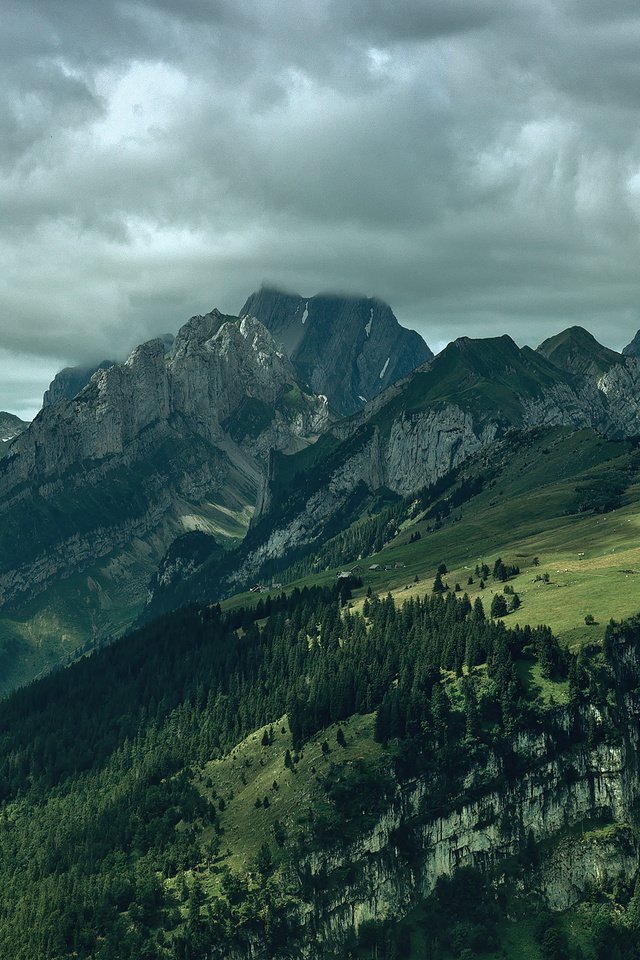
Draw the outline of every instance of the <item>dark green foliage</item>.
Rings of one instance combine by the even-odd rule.
[[[371,597],[368,620],[340,606],[338,587],[306,590],[224,615],[219,607],[191,607],[151,625],[0,702],[0,955],[21,960],[75,956],[80,960],[169,960],[229,956],[229,945],[250,934],[276,956],[275,944],[291,940],[286,911],[264,849],[257,868],[265,882],[251,892],[242,878],[222,875],[222,897],[202,903],[202,889],[190,879],[216,851],[217,811],[235,800],[228,794],[211,802],[195,787],[197,766],[230,749],[252,731],[273,722],[286,708],[296,750],[309,738],[359,712],[376,711],[376,737],[392,743],[383,763],[332,764],[332,752],[321,766],[329,810],[314,819],[310,831],[316,844],[353,839],[383,809],[396,785],[390,767],[401,777],[420,766],[433,771],[433,807],[451,805],[460,794],[468,758],[490,746],[503,751],[506,775],[516,775],[509,766],[508,734],[519,729],[540,729],[540,713],[518,676],[517,661],[534,653],[550,678],[570,675],[573,699],[601,703],[610,690],[614,660],[617,691],[638,682],[633,673],[615,660],[615,651],[640,638],[639,623],[609,625],[605,639],[605,657],[587,652],[577,661],[565,654],[547,628],[513,627],[484,619],[481,603],[439,592],[396,605],[391,598]],[[490,905],[475,880],[463,874],[461,886],[446,887],[432,934],[438,944],[448,922],[459,954],[493,935]],[[287,842],[282,825],[269,830],[268,797],[256,797],[255,821],[274,861]],[[459,924],[451,912],[463,889],[471,905]],[[595,742],[609,734],[600,723],[589,734]],[[295,760],[287,750],[284,764],[294,772]],[[267,726],[265,748],[276,734]]]
[[[434,593],[442,593],[446,588],[442,580],[441,572],[438,572],[435,577],[432,589]]]
[[[258,872],[264,876],[267,876],[272,870],[274,865],[272,853],[268,843],[264,842],[260,848],[257,856],[256,865]]]
[[[510,578],[519,574],[520,570],[519,566],[514,564],[505,564],[500,557],[494,562],[493,574],[493,578],[502,582],[504,582]]]
[[[361,832],[372,826],[384,808],[387,800],[393,789],[394,782],[382,764],[372,765],[359,760],[352,765],[346,766],[331,763],[324,785],[331,807],[331,813],[315,816],[313,823],[313,834],[316,841],[322,845],[339,841],[348,841],[355,838]]]
[[[564,679],[568,676],[569,662],[569,657],[566,651],[561,648],[557,640],[548,627],[543,627],[538,629],[536,640],[536,652],[542,674],[546,678],[555,680]]]
[[[505,597],[500,594],[494,594],[492,598],[490,612],[491,618],[499,618],[506,615],[508,611],[507,603]]]
[[[448,956],[461,956],[466,949],[472,956],[491,949],[496,943],[497,924],[501,917],[500,905],[491,886],[483,875],[470,868],[462,868],[451,877],[443,877],[437,883],[435,892],[428,902],[423,921],[421,925],[430,948],[430,956],[436,958]]]

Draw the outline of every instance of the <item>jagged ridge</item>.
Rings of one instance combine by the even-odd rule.
[[[98,371],[76,397],[44,408],[26,432],[14,441],[0,468],[1,521],[0,601],[6,602],[27,591],[32,593],[133,539],[159,532],[161,551],[164,521],[175,507],[178,515],[169,526],[173,538],[177,520],[197,525],[200,503],[206,515],[219,490],[223,507],[234,497],[252,507],[269,450],[296,450],[327,423],[326,401],[305,395],[296,385],[294,371],[289,361],[277,348],[269,332],[256,320],[231,318],[216,312],[191,319],[179,332],[172,355],[166,359],[163,340],[153,340],[137,348],[126,362]],[[233,418],[249,401],[260,408],[261,417],[234,439]]]

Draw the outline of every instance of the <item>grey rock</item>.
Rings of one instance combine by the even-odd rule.
[[[223,488],[227,499],[240,490],[248,506],[253,504],[266,469],[270,450],[297,451],[329,423],[326,399],[306,395],[296,386],[294,368],[266,329],[255,319],[228,318],[215,311],[205,317],[192,318],[179,332],[170,354],[160,337],[137,347],[126,362],[98,370],[76,397],[44,407],[30,427],[10,444],[7,455],[0,463],[0,546],[0,604],[40,591],[57,578],[66,577],[134,539],[165,529],[166,516],[180,499],[187,514],[190,505],[214,502]],[[248,401],[261,413],[248,429],[232,431]],[[24,537],[35,509],[43,517],[33,536]],[[130,504],[117,496],[120,488],[127,490]],[[138,487],[129,487],[139,476]]]

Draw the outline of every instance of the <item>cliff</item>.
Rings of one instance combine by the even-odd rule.
[[[336,894],[319,898],[321,906],[310,904],[300,918],[305,929],[311,929],[321,942],[336,947],[364,923],[394,921],[406,915],[434,891],[437,880],[466,865],[493,875],[499,884],[507,863],[521,858],[528,844],[539,848],[540,861],[516,880],[521,893],[536,897],[553,910],[564,910],[579,901],[588,887],[619,876],[634,878],[640,866],[640,837],[634,813],[640,790],[634,711],[625,742],[588,748],[584,741],[575,749],[559,746],[571,729],[573,737],[580,735],[566,713],[555,718],[557,726],[536,737],[521,735],[513,744],[519,775],[509,775],[504,758],[494,753],[468,771],[460,796],[450,799],[450,809],[442,813],[433,808],[438,778],[422,778],[398,784],[388,807],[372,829],[351,845],[310,855],[305,861],[321,892],[336,889]],[[332,884],[332,876],[352,877],[344,886]],[[315,956],[308,947],[305,956]]]
[[[211,532],[208,518],[216,504],[230,515],[253,507],[270,449],[295,452],[327,424],[327,401],[304,394],[297,385],[292,365],[259,322],[249,318],[239,321],[214,311],[207,316],[192,318],[179,332],[171,355],[167,355],[161,338],[137,347],[126,362],[98,370],[76,397],[44,407],[26,432],[14,440],[0,466],[0,516],[2,520],[0,575],[0,604],[43,589],[56,578],[63,578],[116,550],[151,536],[158,557],[178,533],[203,526]]]

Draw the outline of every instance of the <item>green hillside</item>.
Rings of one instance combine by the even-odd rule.
[[[0,541],[4,565],[10,567],[14,541],[27,541],[32,557],[49,548],[55,557],[59,537],[87,534],[95,527],[123,524],[122,545],[68,578],[54,579],[50,586],[32,598],[19,599],[4,605],[0,614],[0,694],[7,692],[103,641],[128,629],[143,609],[149,584],[169,544],[188,530],[198,529],[211,534],[221,545],[234,546],[246,535],[256,494],[254,482],[232,469],[225,483],[212,490],[209,498],[195,502],[187,500],[166,482],[167,475],[176,477],[193,463],[187,439],[182,447],[161,450],[143,466],[114,471],[98,487],[86,489],[80,498],[70,478],[66,504],[58,500],[52,505],[36,495],[30,500],[31,510],[17,511],[12,524],[5,525]],[[168,501],[163,515],[145,532],[146,513],[153,510],[153,491],[165,486]],[[31,528],[38,529],[38,537],[29,537]]]
[[[433,581],[438,565],[444,561],[449,571],[445,578],[452,589],[457,583],[471,595],[491,598],[492,593],[503,588],[489,577],[481,591],[475,569],[485,563],[492,568],[497,556],[520,568],[520,573],[508,581],[523,602],[516,616],[522,622],[550,624],[562,641],[570,645],[602,638],[608,619],[633,615],[639,602],[634,578],[640,578],[640,458],[635,442],[605,440],[590,430],[573,432],[559,428],[518,434],[514,432],[497,447],[465,465],[463,469],[414,499],[366,502],[361,516],[345,530],[289,569],[273,575],[289,587],[332,583],[338,571],[357,566],[363,585],[354,594],[361,599],[369,587],[380,594],[389,591],[399,600],[424,591]],[[225,601],[225,606],[256,602],[250,593]],[[587,627],[583,619],[590,613],[597,623]],[[539,579],[548,572],[549,582]]]
[[[551,738],[553,760],[572,770],[585,751],[618,749],[628,732],[615,677],[636,685],[637,677],[619,671],[640,644],[639,621],[609,629],[604,656],[595,648],[578,658],[564,651],[548,629],[517,629],[491,620],[467,598],[432,594],[402,604],[372,597],[362,615],[349,608],[346,588],[300,590],[272,601],[268,609],[222,612],[216,607],[191,607],[151,625],[0,702],[0,955],[26,960],[70,958],[188,960],[250,956],[264,960],[298,955],[305,936],[300,919],[313,912],[312,942],[318,958],[429,956],[436,960],[465,956],[548,957],[547,928],[585,944],[585,957],[597,957],[599,929],[630,960],[638,928],[638,896],[613,876],[585,899],[578,927],[573,914],[547,916],[545,929],[527,919],[515,929],[513,919],[530,911],[536,876],[559,842],[604,844],[607,853],[630,843],[627,826],[599,805],[588,820],[571,824],[542,843],[524,834],[494,871],[462,870],[451,878],[443,874],[429,895],[414,895],[405,924],[362,922],[333,937],[323,918],[349,889],[354,897],[367,881],[366,863],[350,859],[366,836],[375,836],[399,794],[424,781],[427,799],[392,832],[391,862],[406,875],[415,857],[430,856],[418,843],[421,829],[496,790],[507,798],[535,760],[513,754],[513,738]],[[593,706],[601,720],[584,722]]]

